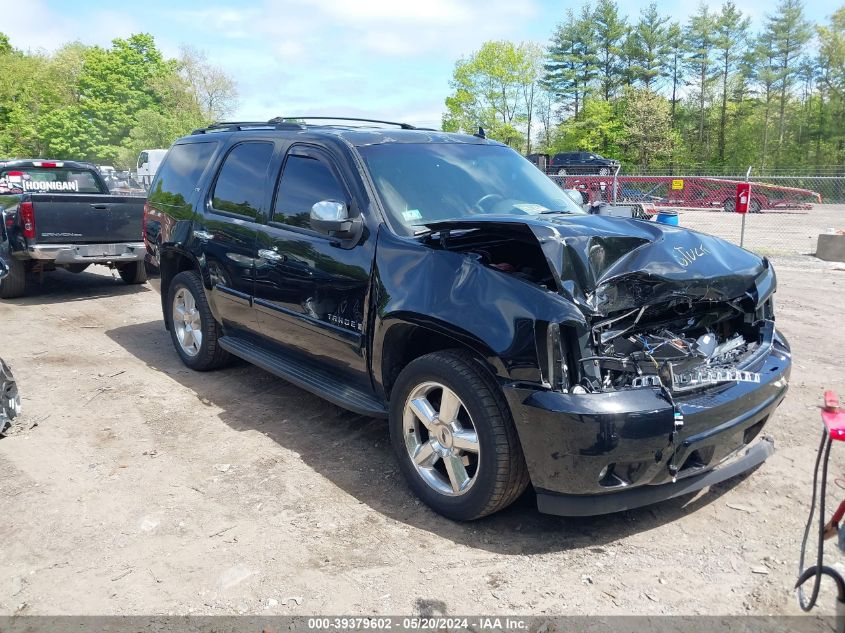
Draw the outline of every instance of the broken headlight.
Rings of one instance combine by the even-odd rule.
[[[552,390],[566,392],[569,387],[569,370],[566,360],[566,354],[558,323],[550,323],[546,329],[545,346],[545,357],[542,361],[543,366],[541,370],[544,380]]]

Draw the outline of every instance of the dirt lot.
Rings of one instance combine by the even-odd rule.
[[[501,514],[473,524],[457,524],[436,516],[411,496],[395,467],[383,422],[350,415],[252,366],[240,364],[209,374],[192,373],[181,365],[162,326],[158,293],[148,286],[129,288],[105,272],[56,273],[26,298],[0,304],[4,335],[0,354],[12,364],[24,396],[25,414],[0,444],[0,614],[337,613],[699,614],[798,613],[792,589],[820,425],[817,405],[824,387],[845,388],[841,310],[845,272],[795,259],[780,263],[779,324],[793,344],[795,359],[791,393],[766,430],[776,441],[777,454],[754,473],[704,494],[612,516],[573,520],[537,514],[530,494]],[[845,462],[837,456],[831,472],[845,479]],[[834,600],[829,588],[824,606],[829,612]]]

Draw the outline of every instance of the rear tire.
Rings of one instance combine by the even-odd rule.
[[[230,359],[230,354],[220,346],[218,341],[222,334],[222,327],[214,318],[208,303],[202,281],[198,273],[194,271],[183,271],[174,277],[168,289],[165,313],[173,344],[183,363],[188,367],[197,371],[208,371],[225,365]]]
[[[65,268],[70,272],[76,274],[82,273],[84,271],[88,268],[90,264],[71,264]]]
[[[729,198],[724,201],[724,210],[727,212],[735,212],[735,200],[731,198]]]
[[[762,213],[762,204],[758,200],[752,199],[749,204],[749,213]]]
[[[131,285],[142,284],[147,281],[147,273],[144,261],[137,261],[132,263],[123,265],[118,268],[118,273],[124,282]]]
[[[8,263],[9,273],[4,279],[0,280],[0,298],[5,299],[9,299],[19,297],[25,294],[26,284],[26,268],[23,262],[12,258]]]
[[[472,355],[460,350],[434,352],[416,359],[403,369],[391,391],[389,423],[391,441],[402,472],[414,493],[435,511],[453,520],[469,521],[494,513],[509,505],[523,493],[529,482],[527,467],[508,405],[496,380]],[[424,421],[416,411],[427,411],[434,415]],[[451,420],[440,421],[440,414],[449,415]],[[444,405],[448,392],[453,405]]]
[[[557,171],[557,175],[562,176],[568,175],[567,174],[567,170],[564,168],[562,168]]]

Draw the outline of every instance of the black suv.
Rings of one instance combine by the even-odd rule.
[[[550,174],[561,175],[581,174],[588,175],[600,175],[604,176],[613,174],[619,166],[619,162],[598,155],[590,152],[567,152],[555,154],[548,163],[547,169]]]
[[[695,491],[758,465],[773,451],[771,441],[754,439],[786,393],[791,353],[773,323],[774,272],[766,260],[711,236],[648,221],[585,214],[559,187],[511,148],[483,138],[415,129],[313,124],[276,119],[269,122],[218,124],[181,139],[171,147],[151,186],[146,221],[151,254],[160,268],[164,323],[184,364],[196,370],[216,369],[234,354],[354,412],[387,418],[393,448],[408,485],[431,507],[452,519],[475,519],[508,506],[532,483],[541,511],[572,515],[612,512]]]

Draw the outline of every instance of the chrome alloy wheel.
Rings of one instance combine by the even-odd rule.
[[[459,496],[465,494],[475,482],[480,464],[480,450],[478,437],[472,420],[462,401],[452,390],[437,382],[424,382],[412,390],[405,404],[403,416],[405,446],[412,463],[419,475],[427,485],[439,493],[448,496]]]
[[[173,303],[173,325],[179,345],[187,355],[193,357],[199,353],[202,343],[202,324],[200,312],[197,308],[195,298],[187,288],[182,287],[175,293]]]

